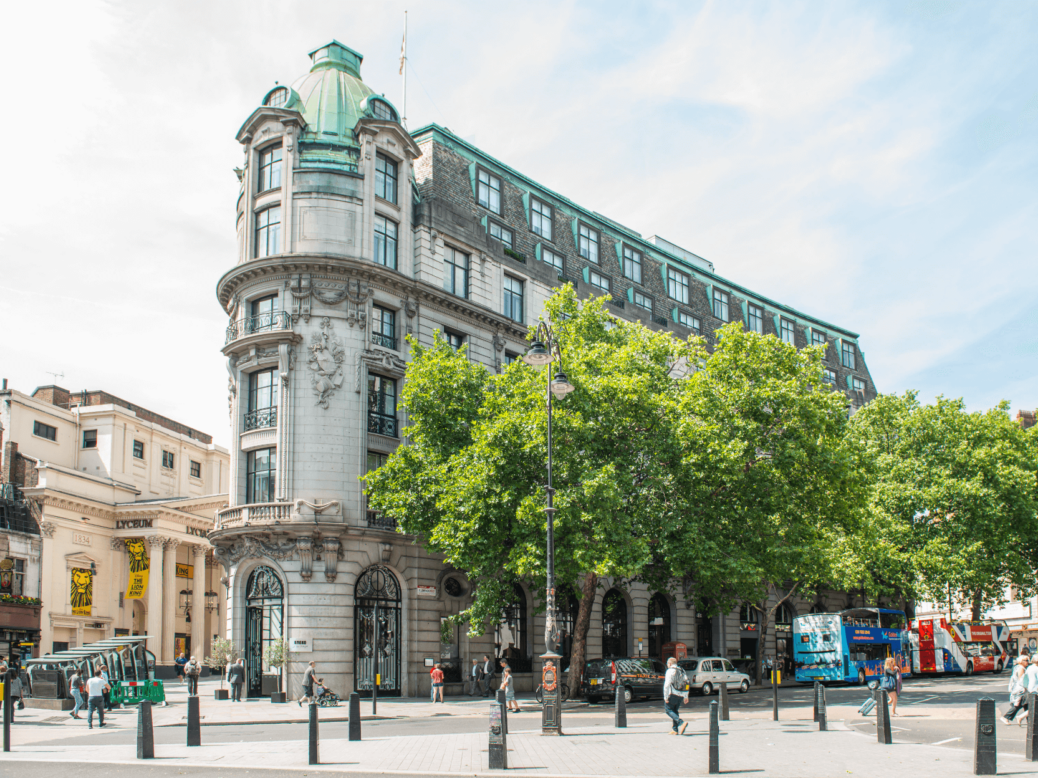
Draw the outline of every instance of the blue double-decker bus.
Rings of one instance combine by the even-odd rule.
[[[885,659],[893,656],[904,677],[911,673],[911,647],[906,617],[903,611],[880,608],[855,608],[836,613],[799,616],[794,619],[793,630],[795,677],[798,682],[828,681],[864,684],[881,676]]]

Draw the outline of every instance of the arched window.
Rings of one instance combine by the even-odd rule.
[[[759,611],[752,605],[747,603],[742,605],[740,612],[740,622],[747,624],[755,624],[759,622],[760,616]]]
[[[670,605],[665,595],[658,592],[649,600],[648,613],[649,657],[662,660],[663,645],[671,641],[671,616]]]
[[[579,610],[580,602],[571,589],[567,587],[558,587],[556,595],[556,608],[558,618],[557,622],[560,633],[560,642],[557,650],[562,654],[561,667],[564,671],[569,666],[572,650],[572,642]]]
[[[355,657],[355,686],[360,696],[370,696],[377,674],[379,678],[379,695],[399,696],[401,692],[400,677],[401,590],[398,581],[392,571],[380,564],[365,570],[358,579],[355,590],[355,635],[354,639]]]
[[[603,658],[626,657],[628,653],[627,618],[627,604],[623,595],[618,589],[611,589],[604,596],[602,606],[602,646]]]
[[[267,696],[272,692],[280,691],[279,673],[268,666],[264,660],[265,649],[283,636],[283,585],[277,573],[271,567],[261,566],[251,572],[245,590],[247,692],[248,696]]]
[[[781,625],[792,625],[793,621],[793,612],[789,605],[784,603],[777,608],[775,619],[776,624]]]
[[[495,632],[495,646],[498,657],[508,661],[513,673],[533,671],[528,647],[527,626],[528,614],[526,592],[516,583],[513,587],[513,599],[503,610]]]
[[[816,602],[811,609],[811,614],[822,614],[828,612],[823,602]]]
[[[264,104],[269,107],[282,107],[287,103],[288,95],[288,90],[283,87],[278,87],[271,91],[267,96]]]
[[[373,116],[378,119],[386,121],[397,121],[396,113],[386,102],[378,99],[372,99],[370,105]]]

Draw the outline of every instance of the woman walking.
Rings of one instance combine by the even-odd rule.
[[[510,711],[521,712],[521,710],[515,696],[514,681],[510,667],[506,663],[503,668],[503,674],[501,686],[500,688],[505,691],[506,705]]]
[[[884,666],[884,672],[881,679],[880,688],[888,692],[892,705],[891,712],[893,716],[897,716],[897,701],[902,688],[902,678],[900,669],[897,664],[896,660],[892,657],[888,657],[885,661]]]
[[[444,703],[444,674],[440,664],[436,662],[430,674],[431,678],[433,694],[433,702],[439,701],[440,703]]]
[[[85,691],[83,680],[78,669],[73,671],[73,675],[69,678],[69,685],[73,699],[75,700],[75,705],[70,716],[76,719],[80,718],[78,714],[80,710],[86,708],[86,701],[83,695]]]
[[[1027,711],[1026,692],[1026,685],[1024,681],[1024,675],[1029,663],[1027,655],[1022,655],[1017,658],[1013,672],[1008,685],[1008,690],[1010,694],[1010,710],[1000,719],[1007,725],[1012,724],[1021,709]],[[1026,714],[1021,718],[1020,723],[1026,720]]]

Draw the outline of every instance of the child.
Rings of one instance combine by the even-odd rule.
[[[510,666],[504,664],[502,683],[500,688],[505,691],[506,701],[506,705],[510,711],[521,712],[521,710],[515,696],[514,681]]]

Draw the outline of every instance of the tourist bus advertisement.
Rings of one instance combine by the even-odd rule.
[[[855,608],[836,613],[799,616],[794,619],[793,626],[795,677],[798,682],[843,682],[864,684],[882,675],[885,660],[892,656],[905,677],[910,674],[909,659],[910,645],[909,634],[905,627],[907,622],[903,611],[879,608]]]
[[[999,673],[1012,661],[1007,650],[1011,632],[1007,626],[993,623],[949,622],[945,618],[914,619],[911,632],[913,672],[921,674],[956,673],[970,675],[976,672],[988,672]]]

